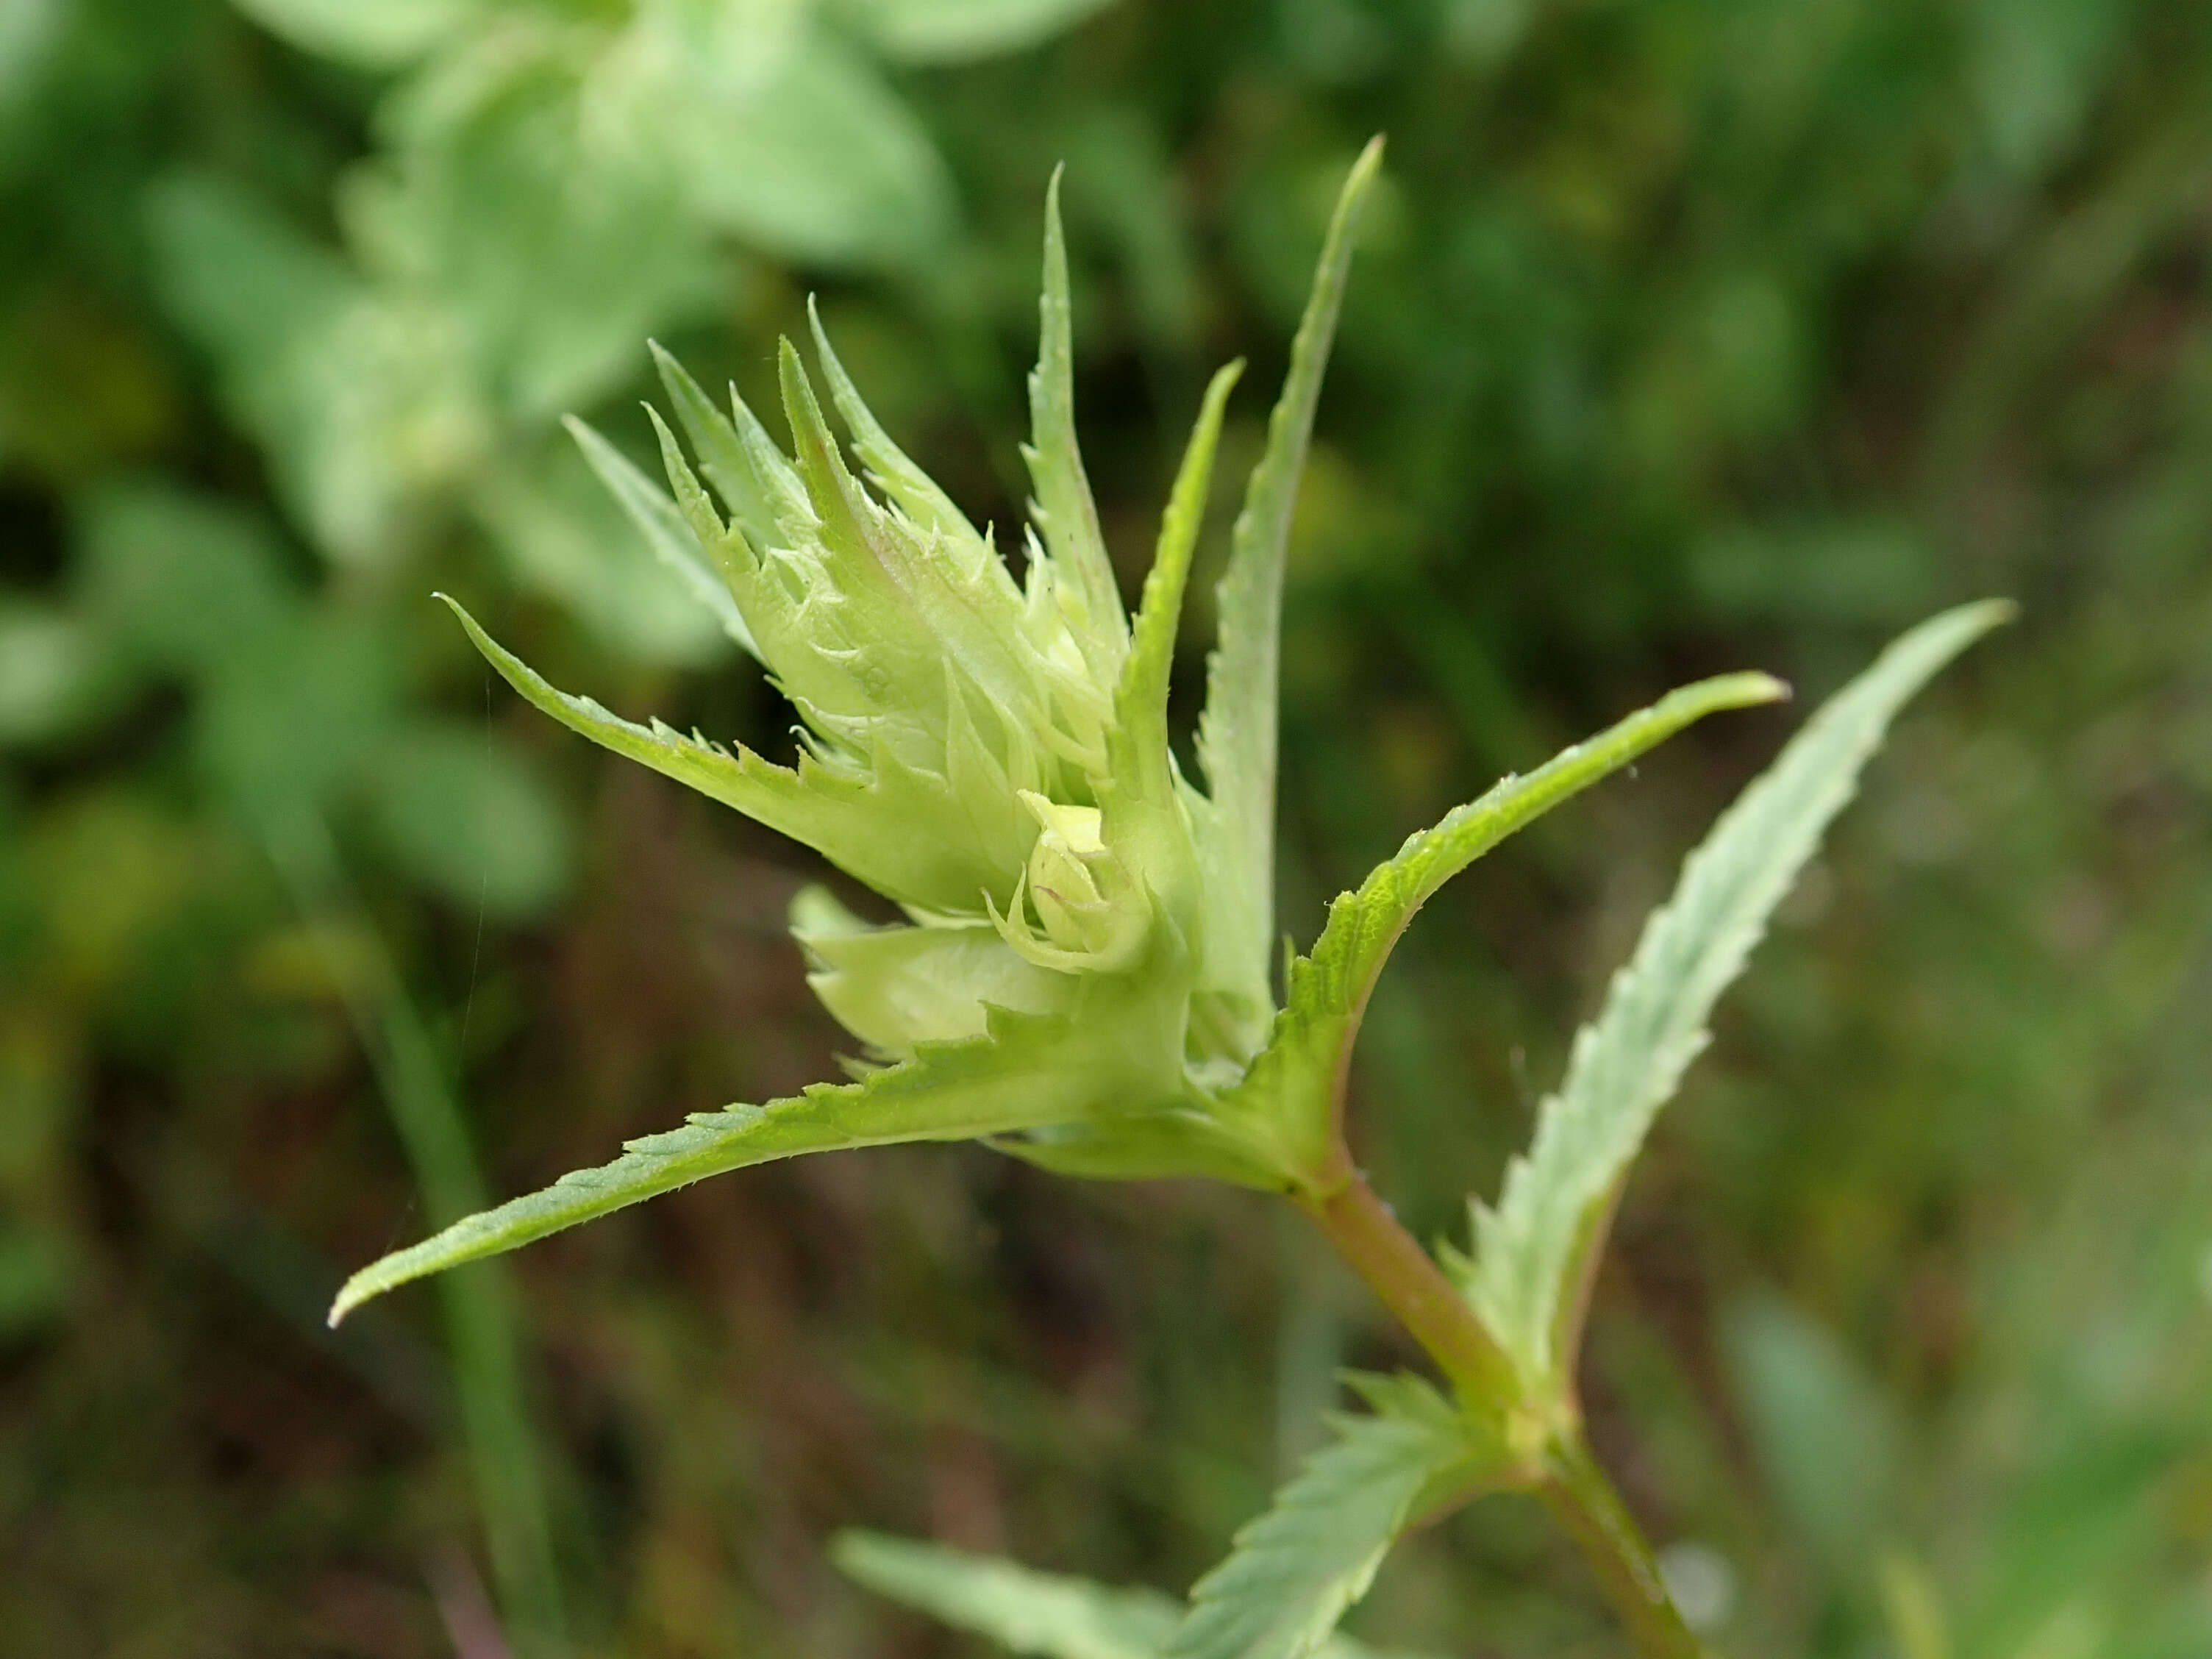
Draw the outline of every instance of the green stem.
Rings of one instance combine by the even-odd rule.
[[[1577,1429],[1557,1432],[1547,1454],[1539,1492],[1555,1516],[1575,1538],[1643,1659],[1704,1659],[1705,1650],[1684,1621],[1666,1588],[1649,1546],[1607,1475],[1590,1454]]]
[[[1705,1659],[1705,1650],[1685,1623],[1664,1585],[1651,1551],[1609,1480],[1590,1455],[1571,1409],[1563,1414],[1528,1399],[1509,1361],[1458,1291],[1358,1172],[1340,1144],[1324,1181],[1293,1197],[1344,1259],[1448,1376],[1465,1402],[1497,1414],[1511,1444],[1521,1429],[1544,1447],[1523,1476],[1574,1537],[1643,1659]]]
[[[1295,1199],[1346,1261],[1471,1402],[1501,1406],[1516,1397],[1510,1364],[1467,1304],[1430,1255],[1412,1237],[1346,1158],[1327,1190],[1300,1192]]]

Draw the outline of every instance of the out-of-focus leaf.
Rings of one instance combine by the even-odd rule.
[[[471,506],[513,577],[525,586],[561,602],[596,638],[611,649],[640,661],[692,666],[725,659],[732,647],[717,618],[641,539],[638,528],[597,482],[571,444],[550,445],[534,461],[506,465],[483,479],[471,496]]]
[[[67,1129],[77,1101],[79,1085],[74,1036],[55,1009],[21,998],[0,1017],[0,1194],[51,1192],[62,1174],[61,1165],[67,1149]]]
[[[1925,609],[1935,590],[1938,562],[1927,538],[1907,522],[1867,515],[1717,529],[1688,550],[1687,566],[1691,580],[1717,617],[1778,617],[1830,624],[1869,623],[1891,626]]]
[[[222,392],[234,415],[266,446],[291,507],[325,552],[361,563],[389,557],[410,535],[422,497],[469,474],[490,440],[487,416],[465,378],[465,341],[453,318],[420,297],[373,290],[331,252],[315,246],[235,185],[206,176],[179,175],[157,188],[150,204],[158,280],[168,307],[215,361]]]
[[[1165,1659],[1303,1659],[1321,1649],[1350,1607],[1364,1595],[1398,1534],[1430,1505],[1495,1481],[1510,1464],[1510,1455],[1423,1381],[1404,1376],[1353,1378],[1374,1413],[1335,1419],[1336,1435],[1275,1498],[1268,1510],[1238,1532],[1231,1554],[1193,1587],[1190,1609],[1163,1650]]]
[[[195,712],[199,758],[230,804],[257,831],[289,824],[301,812],[324,810],[351,783],[384,741],[397,708],[396,656],[392,639],[362,617],[327,612],[267,637],[227,659],[207,681]]]
[[[193,885],[207,852],[205,838],[188,818],[155,803],[149,794],[125,787],[110,786],[48,806],[26,836],[21,855],[40,915],[45,944],[44,981],[51,987],[94,997],[129,972],[147,937],[170,918]]]
[[[1801,1311],[1774,1297],[1751,1298],[1730,1310],[1723,1328],[1723,1349],[1762,1472],[1777,1504],[1832,1572],[1856,1573],[1869,1565],[1890,1516],[1899,1473],[1897,1431],[1887,1403],[1836,1336]]]
[[[985,1637],[1012,1653],[1047,1659],[1158,1659],[1185,1611],[1176,1599],[1148,1588],[1111,1588],[1075,1577],[1037,1571],[1008,1560],[869,1532],[848,1530],[834,1540],[831,1556],[841,1571],[874,1592],[927,1613],[947,1625]],[[1410,1655],[1386,1655],[1341,1634],[1328,1638],[1318,1650],[1324,1659],[1414,1659]]]
[[[653,115],[696,210],[708,223],[764,252],[799,262],[835,266],[888,265],[910,262],[944,234],[951,219],[951,193],[944,163],[921,123],[863,57],[825,33],[811,33],[795,43],[770,77],[749,88],[694,83],[682,93],[677,88]]]
[[[840,14],[882,52],[902,61],[919,64],[950,63],[982,58],[1034,46],[1103,9],[1111,0],[843,0]]]
[[[835,1540],[831,1557],[841,1571],[870,1589],[927,1613],[945,1624],[986,1637],[1013,1654],[1042,1656],[1047,1659],[1156,1659],[1182,1615],[1182,1604],[1161,1592],[1143,1589],[1115,1589],[939,1546],[858,1531],[847,1531]]]
[[[1967,10],[1972,77],[1991,148],[2008,169],[2033,174],[2073,137],[2104,76],[2130,9],[2122,3],[2084,3],[2084,0],[1979,0]]]
[[[208,673],[269,636],[295,625],[301,606],[282,572],[281,555],[265,524],[228,503],[154,481],[112,486],[92,495],[82,513],[80,534],[84,552],[80,586],[88,613],[150,669],[176,674]]]
[[[303,50],[370,68],[396,68],[419,57],[485,12],[485,0],[234,0],[241,10]]]
[[[16,1342],[63,1314],[68,1307],[71,1288],[68,1259],[56,1234],[0,1217],[0,1344]]]
[[[113,659],[106,640],[82,620],[51,604],[0,592],[0,745],[41,741],[66,734],[102,706],[101,693],[113,680]]]
[[[621,76],[605,35],[516,27],[491,33],[473,47],[443,57],[386,106],[382,120],[390,154],[349,185],[348,222],[370,269],[384,280],[426,288],[453,316],[477,382],[510,414],[534,422],[603,395],[634,365],[640,341],[712,302],[719,285],[704,234],[688,217],[680,179],[666,164],[659,134],[672,101],[656,82]]]
[[[456,900],[506,918],[538,914],[561,895],[573,862],[570,830],[557,803],[512,748],[487,732],[451,723],[416,721],[392,734],[370,764],[366,780],[369,819],[387,854],[411,875]]]

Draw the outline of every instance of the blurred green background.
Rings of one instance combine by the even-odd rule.
[[[1597,1443],[1724,1654],[2053,1659],[2212,1653],[2212,11],[2193,0],[0,0],[0,1652],[33,1656],[960,1656],[970,1648],[838,1578],[823,1542],[856,1522],[1179,1592],[1315,1438],[1336,1366],[1410,1360],[1358,1290],[1249,1194],[1066,1184],[974,1147],[807,1159],[715,1181],[321,1329],[342,1273],[453,1212],[610,1156],[620,1138],[830,1074],[839,1042],[781,929],[806,854],[553,728],[491,680],[429,591],[449,588],[559,684],[782,754],[789,717],[594,486],[556,422],[573,410],[643,457],[647,334],[757,393],[810,290],[885,423],[1010,544],[1043,183],[1062,159],[1077,271],[1080,422],[1109,538],[1133,585],[1205,372],[1249,355],[1223,476],[1249,461],[1336,183],[1370,131],[1390,135],[1297,521],[1285,671],[1284,926],[1310,941],[1324,899],[1441,810],[1692,673],[1757,665],[1824,694],[1893,630],[1948,600],[2008,592],[2027,614],[1916,708],[1765,949],[1632,1187],[1598,1297],[1586,1383]],[[1571,1030],[1704,822],[1791,729],[1788,710],[1711,723],[1492,856],[1431,906],[1386,981],[1359,1055],[1356,1132],[1382,1188],[1425,1235],[1451,1228],[1523,1136]],[[1532,1504],[1496,1499],[1408,1542],[1352,1627],[1440,1655],[1621,1654],[1572,1553]]]

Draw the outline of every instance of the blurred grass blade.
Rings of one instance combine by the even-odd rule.
[[[1340,895],[1311,952],[1291,962],[1285,1003],[1261,1057],[1225,1105],[1230,1115],[1270,1119],[1283,1139],[1286,1171],[1308,1168],[1315,1148],[1326,1145],[1340,1056],[1354,1038],[1371,990],[1397,940],[1420,907],[1452,877],[1521,828],[1709,714],[1774,701],[1788,695],[1785,685],[1765,674],[1741,672],[1685,686],[1559,754],[1529,775],[1508,776],[1434,825],[1407,838],[1395,856],[1374,870],[1356,891]]]
[[[1614,977],[1600,1015],[1577,1036],[1563,1088],[1543,1103],[1531,1151],[1511,1163],[1497,1208],[1474,1206],[1475,1258],[1455,1264],[1465,1292],[1533,1391],[1549,1398],[1568,1388],[1580,1298],[1571,1291],[1601,1246],[1610,1202],[1654,1117],[1709,1038],[1705,1023],[1721,994],[1737,975],[1828,823],[1852,797],[1859,774],[1900,707],[1960,651],[2013,613],[2008,604],[1988,601],[1950,610],[1909,631],[1814,715],[1769,770],[1748,787],[1687,859],[1674,896],[1650,919],[1632,959]]]
[[[1374,1413],[1336,1420],[1337,1439],[1310,1459],[1302,1472],[1279,1492],[1270,1510],[1238,1533],[1231,1555],[1193,1587],[1191,1608],[1164,1650],[1164,1659],[1301,1659],[1320,1650],[1346,1611],[1364,1594],[1386,1553],[1404,1527],[1439,1502],[1464,1498],[1504,1474],[1510,1462],[1502,1446],[1472,1424],[1425,1382],[1401,1376],[1354,1378]]]
[[[536,1432],[521,1375],[519,1338],[504,1275],[487,1267],[447,1280],[440,1288],[466,1450],[503,1613],[520,1659],[556,1659],[569,1652],[566,1613]],[[460,1108],[447,1082],[447,1069],[433,1038],[388,958],[378,950],[371,988],[341,968],[331,978],[346,990],[347,1007],[429,1214],[439,1222],[458,1218],[483,1205],[485,1194]],[[292,833],[269,836],[268,848],[303,913],[313,920],[325,914],[340,875],[336,853],[319,827],[296,826]],[[349,930],[349,938],[377,940],[364,922]]]

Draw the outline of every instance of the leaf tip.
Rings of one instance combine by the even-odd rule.
[[[351,1311],[378,1292],[363,1284],[366,1270],[351,1276],[340,1289],[326,1316],[326,1328],[335,1330]]]

